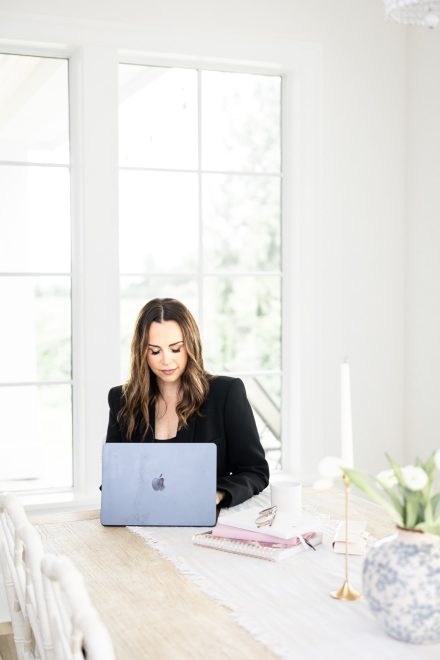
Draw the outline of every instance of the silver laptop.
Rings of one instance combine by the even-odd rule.
[[[102,525],[165,526],[214,526],[216,522],[216,479],[217,449],[215,443],[128,443],[106,443],[103,448],[101,508],[101,521]]]

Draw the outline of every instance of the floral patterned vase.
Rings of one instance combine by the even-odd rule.
[[[440,642],[440,536],[402,529],[398,529],[397,534],[380,541],[369,550],[365,559],[363,570],[363,591],[372,611],[382,624],[389,635],[402,641],[422,644]]]

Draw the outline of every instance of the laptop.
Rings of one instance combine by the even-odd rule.
[[[106,443],[103,448],[101,507],[101,525],[124,526],[214,526],[216,522],[216,492],[217,448],[214,443]]]

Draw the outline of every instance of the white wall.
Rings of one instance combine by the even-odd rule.
[[[301,402],[302,476],[314,475],[319,458],[330,453],[339,453],[339,363],[346,354],[352,363],[353,407],[357,465],[372,472],[382,467],[385,448],[400,461],[403,452],[404,312],[404,262],[405,50],[405,30],[384,20],[381,0],[316,0],[309,4],[295,0],[223,0],[219,3],[205,0],[120,0],[68,1],[55,0],[0,0],[1,38],[65,41],[79,33],[84,44],[108,43],[110,33],[118,32],[122,48],[230,59],[277,61],[296,43],[309,42],[322,47],[318,86],[319,112],[316,133],[317,176],[312,194],[316,207],[313,224],[302,227],[304,269],[302,287]]]
[[[408,460],[413,460],[414,456],[427,456],[431,451],[440,447],[440,197],[440,88],[438,82],[438,74],[440,63],[440,31],[410,30],[408,42],[408,86],[407,109],[408,123],[407,186],[407,277],[406,282],[407,302],[406,317],[407,339],[406,400],[405,412],[406,448]]]

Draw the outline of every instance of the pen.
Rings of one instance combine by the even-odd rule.
[[[314,545],[309,541],[301,535],[298,535],[298,537],[303,545],[305,544],[311,548],[312,550],[316,551],[316,549]]]
[[[316,548],[310,541],[303,537],[305,542],[309,547],[315,551],[316,551]]]

